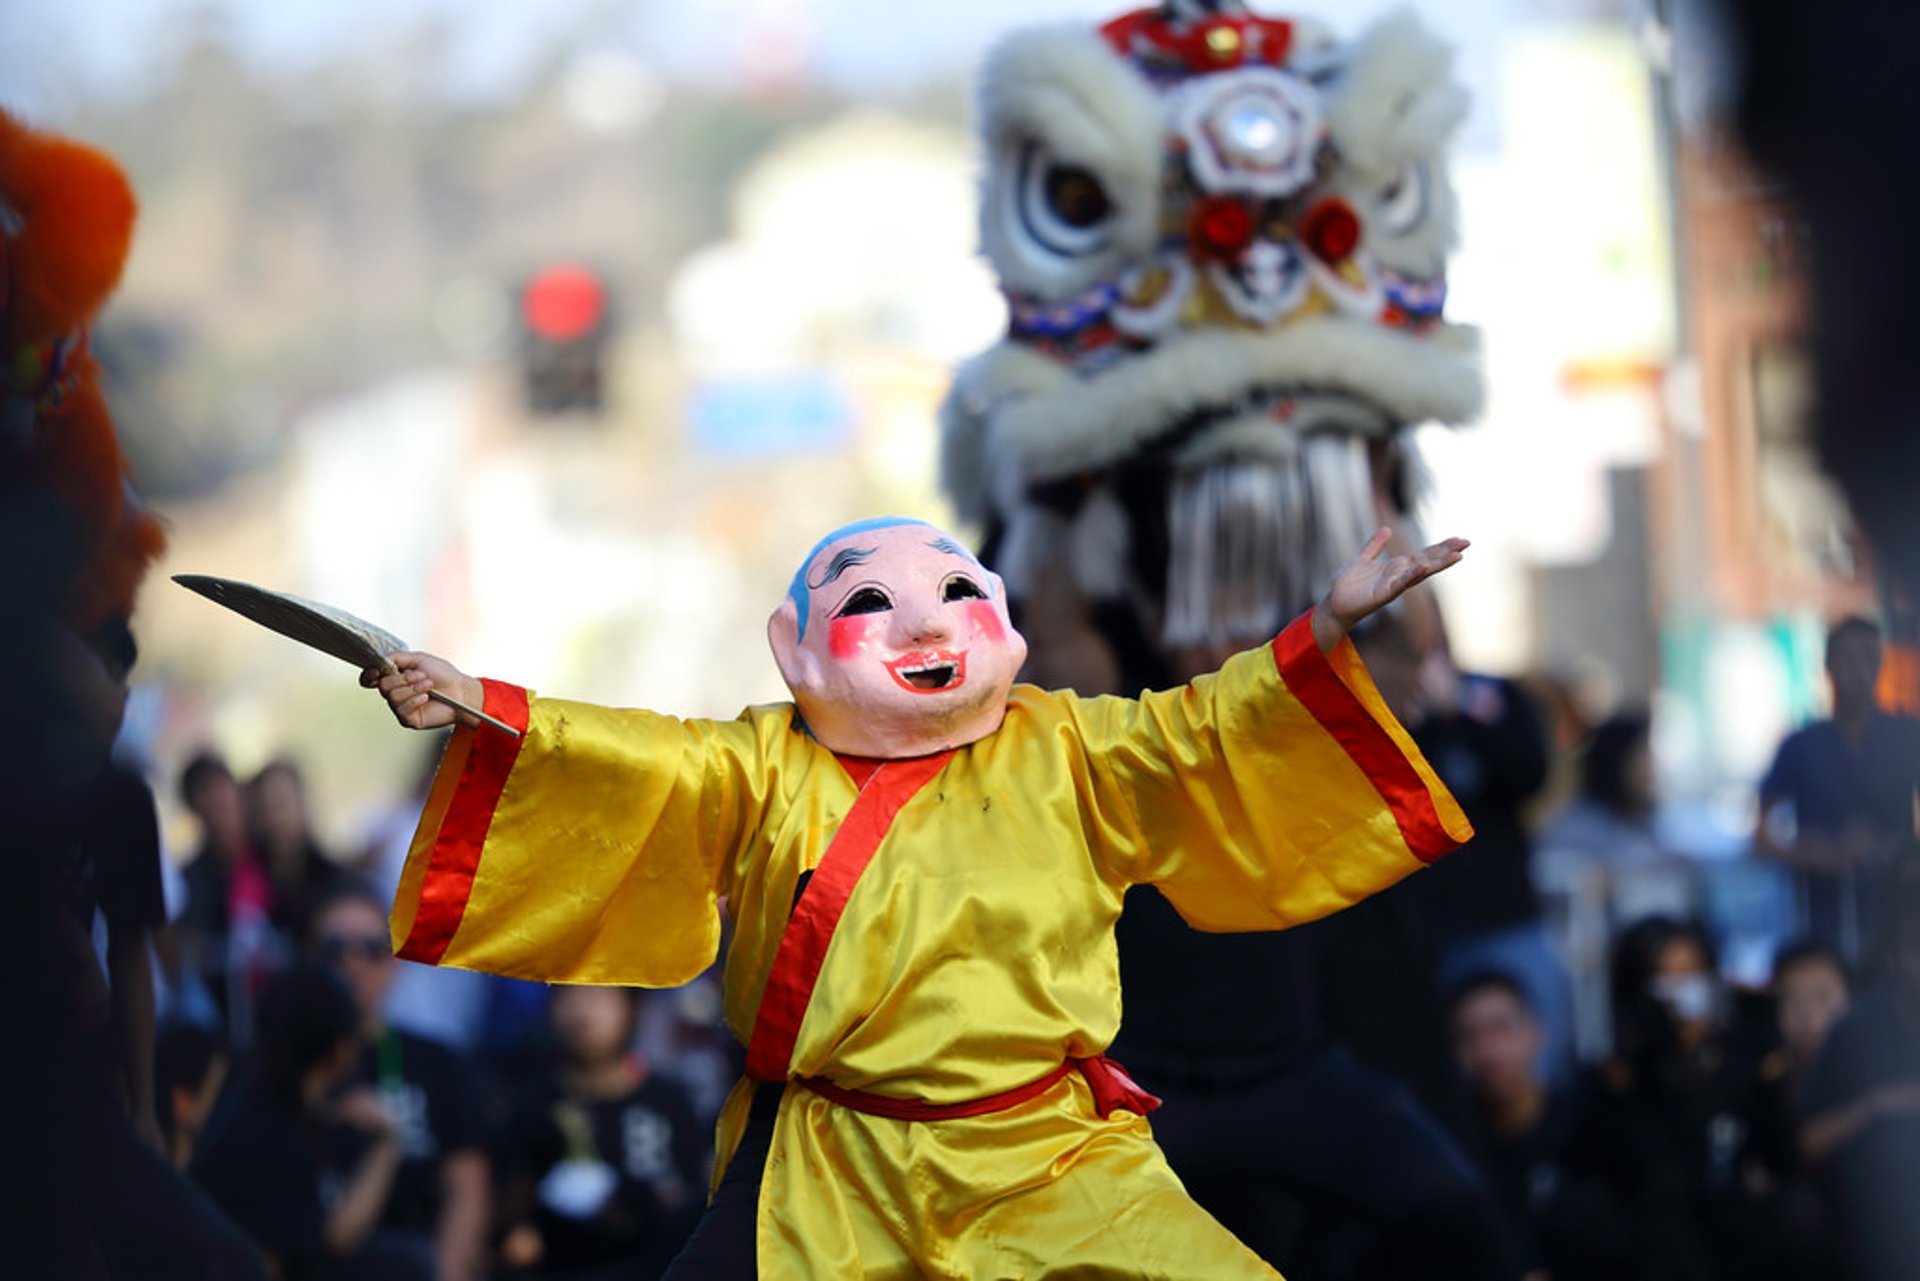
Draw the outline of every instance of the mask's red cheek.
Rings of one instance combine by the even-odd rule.
[[[973,600],[964,607],[966,616],[974,633],[989,642],[1003,642],[1006,638],[1006,629],[995,604],[988,600]]]
[[[833,619],[829,623],[828,642],[830,655],[837,660],[848,660],[866,647],[876,624],[872,615],[852,615]]]

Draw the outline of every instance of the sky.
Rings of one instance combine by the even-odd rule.
[[[805,71],[849,97],[887,97],[967,73],[997,34],[1013,27],[1053,21],[1096,22],[1125,10],[1125,0],[975,0],[960,4],[904,3],[900,0],[411,0],[95,0],[8,0],[0,6],[0,101],[54,122],[85,99],[135,92],[196,30],[218,31],[256,63],[276,71],[299,72],[368,51],[391,51],[399,62],[422,60],[418,31],[432,28],[432,62],[418,69],[436,91],[462,100],[511,98],[556,47],[607,47],[634,54],[666,80],[723,85],[744,75]],[[1503,39],[1543,16],[1579,7],[1580,0],[1452,0],[1415,6],[1456,46],[1468,85],[1493,87]],[[1348,34],[1401,4],[1396,0],[1313,0],[1296,8]],[[1470,149],[1491,141],[1499,106],[1483,91],[1463,144]],[[1256,11],[1277,16],[1284,6],[1260,3]]]

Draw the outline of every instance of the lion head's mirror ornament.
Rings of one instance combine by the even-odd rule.
[[[1255,17],[1237,3],[1174,2],[1124,15],[1098,30],[1052,28],[1014,34],[989,55],[979,94],[986,169],[980,235],[1010,306],[1007,337],[962,369],[943,412],[943,478],[962,515],[986,528],[985,550],[1019,604],[1059,565],[1118,654],[1129,684],[1158,683],[1167,647],[1254,644],[1306,603],[1375,526],[1405,504],[1399,429],[1431,419],[1455,424],[1477,413],[1481,391],[1471,332],[1442,318],[1456,210],[1442,152],[1468,108],[1446,48],[1410,14],[1391,15],[1353,43],[1339,43],[1315,23]]]

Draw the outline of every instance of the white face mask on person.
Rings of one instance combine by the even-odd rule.
[[[952,537],[922,522],[884,518],[841,528],[814,547],[787,597],[769,621],[769,637],[777,663],[814,738],[833,751],[881,759],[908,758],[970,743],[998,730],[1027,647],[1009,619],[1004,584]]]
[[[1686,1022],[1716,1021],[1720,1005],[1720,985],[1713,975],[1697,973],[1657,977],[1650,983],[1650,993],[1675,1019]]]

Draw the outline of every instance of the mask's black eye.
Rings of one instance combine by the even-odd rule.
[[[863,587],[854,592],[839,610],[836,617],[887,611],[891,608],[891,601],[879,588]]]
[[[970,599],[987,599],[985,591],[971,579],[963,575],[955,575],[944,583],[942,593],[942,602],[949,602]]]

